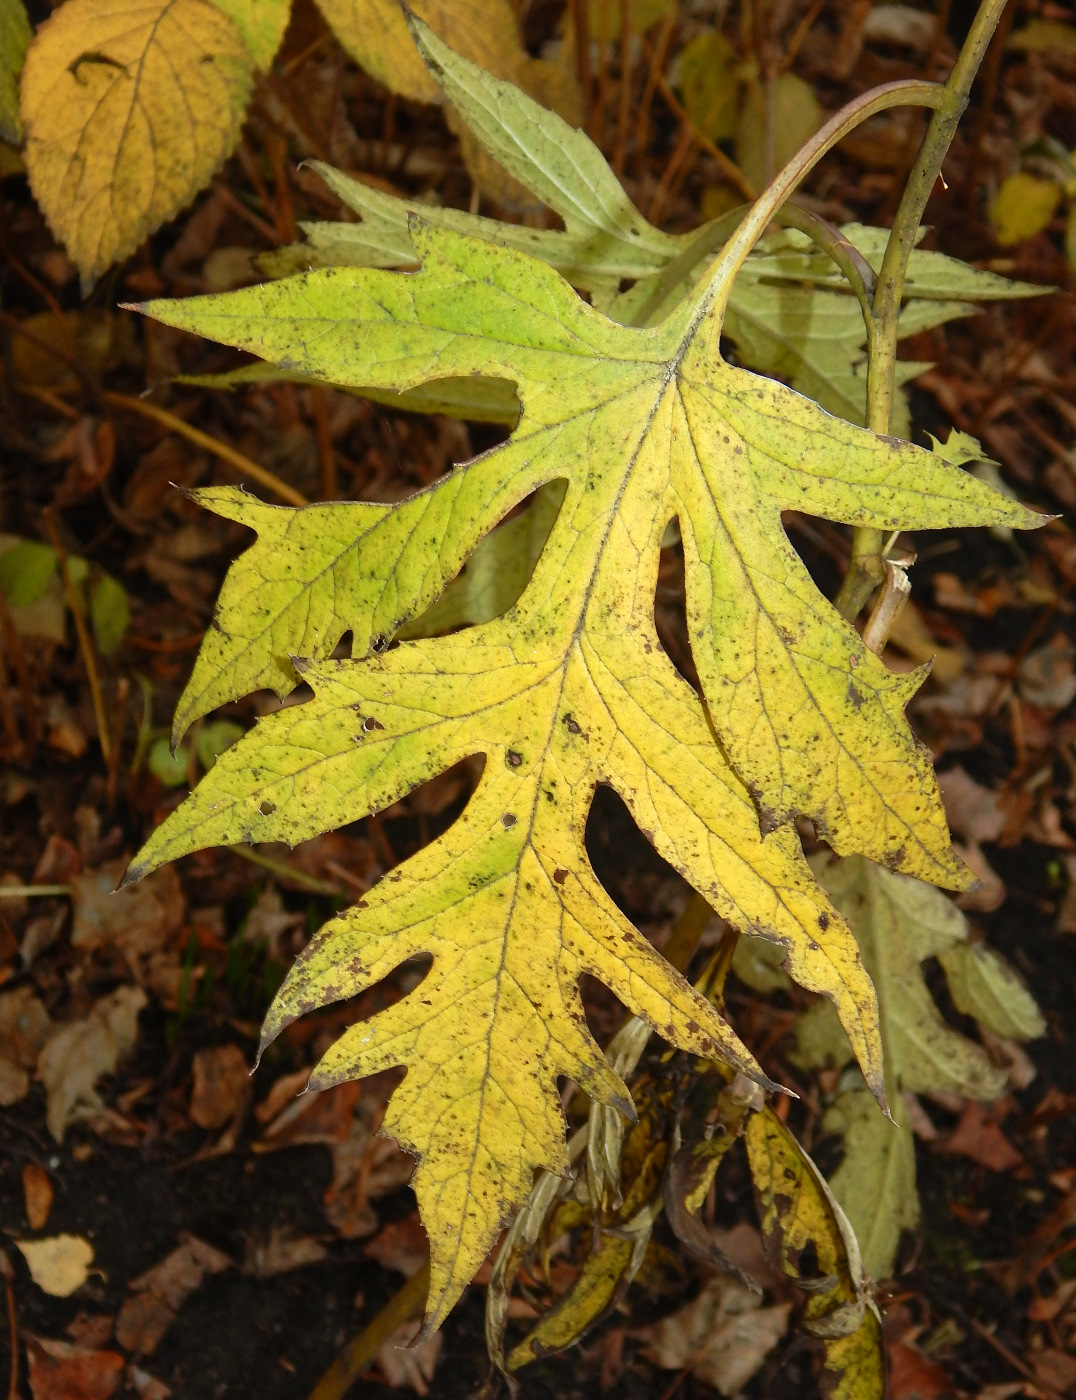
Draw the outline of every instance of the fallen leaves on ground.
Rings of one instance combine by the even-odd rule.
[[[51,1022],[45,1007],[31,984],[25,983],[14,991],[0,995],[0,1107],[8,1107],[20,1101],[29,1091],[32,1072],[37,1065],[40,1052],[49,1036]]]
[[[137,1038],[139,1013],[147,1004],[146,994],[140,987],[122,986],[96,1002],[88,1017],[63,1024],[52,1033],[39,1055],[38,1071],[48,1097],[46,1118],[50,1133],[59,1143],[72,1122],[94,1118],[105,1107],[95,1087],[100,1078],[114,1071],[122,1058],[132,1050]]]
[[[51,1175],[37,1162],[28,1162],[23,1168],[22,1181],[27,1219],[32,1230],[37,1231],[41,1230],[47,1222],[54,1196]]]
[[[62,1234],[57,1236],[35,1240],[15,1240],[16,1246],[25,1259],[33,1280],[42,1291],[54,1297],[66,1298],[76,1292],[87,1280],[94,1257],[94,1249],[87,1239],[76,1235]]]
[[[119,1387],[126,1363],[124,1357],[115,1351],[88,1348],[74,1343],[27,1335],[26,1340],[28,1367],[28,1382],[33,1400],[109,1400]]]
[[[204,1129],[221,1128],[234,1117],[249,1089],[249,1067],[245,1056],[238,1046],[230,1044],[196,1052],[193,1061],[193,1085],[189,1112],[192,1122]]]
[[[393,1388],[408,1387],[421,1397],[428,1395],[434,1378],[443,1343],[443,1337],[439,1332],[413,1346],[416,1327],[415,1322],[404,1322],[385,1342],[377,1353],[377,1363],[386,1383]]]
[[[761,1297],[734,1278],[718,1274],[708,1280],[697,1298],[677,1313],[639,1332],[646,1357],[664,1370],[690,1370],[698,1379],[718,1390],[722,1396],[735,1396],[756,1373],[786,1331],[791,1310],[789,1302],[764,1307]]]
[[[122,1306],[115,1324],[116,1341],[128,1351],[140,1355],[149,1355],[156,1349],[181,1306],[200,1285],[206,1276],[216,1274],[230,1267],[232,1262],[227,1255],[188,1234],[179,1246],[157,1265],[131,1281],[129,1295]]]

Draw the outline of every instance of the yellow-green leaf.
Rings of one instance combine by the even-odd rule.
[[[844,1337],[825,1340],[821,1391],[828,1400],[884,1400],[886,1393],[886,1375],[885,1352],[880,1314],[873,1302],[868,1300],[862,1320],[856,1330]]]
[[[214,4],[234,21],[256,66],[263,71],[268,71],[284,37],[291,11],[291,0],[213,0]]]
[[[414,221],[408,234],[422,266],[414,273],[339,268],[192,302],[151,303],[148,313],[328,382],[403,390],[451,375],[511,380],[523,408],[512,438],[401,503],[272,508],[226,489],[201,493],[204,503],[256,529],[259,539],[233,569],[182,708],[183,722],[260,685],[286,692],[301,674],[314,698],[269,716],[227,751],[135,859],[130,878],[197,848],[246,840],[298,841],[380,809],[469,754],[485,756],[479,787],[456,823],[320,932],[292,969],[265,1023],[266,1041],[306,1010],[359,993],[413,954],[432,955],[428,977],[402,1001],[344,1033],[313,1073],[317,1088],[405,1064],[384,1125],[419,1160],[414,1184],[431,1242],[430,1327],[439,1323],[531,1186],[534,1171],[566,1166],[557,1075],[631,1116],[630,1097],[586,1030],[577,983],[590,972],[678,1048],[761,1075],[719,1013],[662,960],[615,907],[590,868],[583,837],[595,784],[612,784],[654,845],[727,920],[784,945],[791,976],[833,999],[869,1082],[881,1089],[876,1002],[847,926],[808,872],[793,820],[809,814],[839,849],[860,849],[960,887],[966,878],[951,849],[932,773],[902,714],[918,678],[892,676],[816,590],[780,525],[785,508],[885,529],[997,523],[1032,527],[1041,519],[933,454],[840,422],[783,386],[727,365],[718,354],[721,318],[736,264],[720,261],[701,291],[658,328],[621,327],[581,300],[553,270],[525,254]],[[459,634],[388,644],[442,592],[483,538],[533,490],[561,480],[565,497],[524,592],[505,614]],[[662,535],[674,516],[684,539],[691,641],[706,703],[677,674],[657,639],[653,604]],[[352,635],[352,660],[327,660],[346,630]]]
[[[886,1367],[879,1313],[868,1295],[857,1240],[843,1212],[811,1158],[788,1129],[767,1109],[748,1120],[745,1137],[764,1239],[772,1264],[809,1293],[803,1327],[823,1340],[824,1354],[822,1390],[832,1400],[884,1400]],[[802,1268],[804,1258],[812,1259],[813,1271],[806,1275]]]
[[[939,954],[953,1000],[958,1011],[973,1018],[995,1034],[1021,1040],[1035,1039],[1044,1034],[1046,1026],[1042,1013],[1013,968],[992,949],[979,942],[957,944]]]
[[[87,282],[136,249],[145,237],[178,212],[211,177],[235,147],[252,80],[252,61],[237,26],[211,0],[68,0],[40,27],[28,53],[22,84],[22,116],[26,130],[25,155],[32,191]]]
[[[828,1110],[823,1126],[844,1136],[845,1156],[830,1184],[856,1230],[867,1271],[877,1279],[889,1275],[903,1228],[913,1228],[919,1219],[913,1136],[900,1092],[949,1092],[987,1101],[1001,1092],[1006,1078],[981,1048],[946,1024],[928,989],[920,963],[935,956],[943,966],[957,1008],[999,1034],[1029,1039],[1043,1032],[1043,1021],[1033,1000],[1005,962],[983,945],[970,946],[964,914],[938,890],[856,857],[840,861],[812,857],[812,865],[855,934],[879,998],[887,1083],[894,1122],[887,1122],[864,1089],[847,1089]],[[829,1005],[820,1002],[799,1021],[796,1060],[806,1067],[845,1064],[852,1055]],[[971,439],[954,445],[967,448]]]
[[[991,216],[1000,246],[1011,246],[1030,238],[1043,231],[1050,223],[1061,199],[1061,186],[1056,181],[1043,178],[1021,170],[1008,177],[1002,182],[991,210]]]
[[[915,1145],[904,1102],[899,1095],[893,1097],[892,1123],[881,1114],[873,1097],[863,1088],[852,1088],[839,1095],[823,1116],[823,1131],[843,1136],[844,1159],[832,1181],[832,1187],[855,1228],[866,1270],[873,1278],[887,1277],[898,1249],[902,1230],[915,1230],[921,1216],[916,1186]]]
[[[678,83],[685,107],[698,127],[715,142],[732,137],[736,127],[738,85],[735,51],[727,39],[714,29],[705,29],[690,40],[678,56]]]
[[[771,99],[757,77],[746,86],[736,132],[735,150],[737,163],[749,183],[756,189],[762,189],[822,124],[823,112],[811,86],[795,74],[783,73],[775,80]],[[767,132],[771,133],[772,149],[767,153]],[[767,114],[767,100],[772,101],[772,114]]]
[[[32,31],[22,0],[0,0],[0,137],[13,144],[21,139],[22,129],[19,113],[19,79],[32,35]]]

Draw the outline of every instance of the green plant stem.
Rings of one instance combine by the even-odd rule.
[[[1007,0],[983,0],[955,65],[942,91],[943,99],[936,107],[897,211],[877,279],[868,327],[867,427],[887,435],[890,428],[896,384],[896,354],[900,314],[907,264],[916,242],[923,214],[960,120],[968,104],[972,84],[1004,10]],[[883,577],[883,532],[869,527],[855,528],[850,565],[835,603],[845,618],[852,622]]]

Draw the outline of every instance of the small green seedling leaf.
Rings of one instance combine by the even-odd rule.
[[[102,656],[108,657],[117,650],[126,632],[130,619],[130,610],[126,591],[116,578],[103,573],[93,588],[90,597],[90,617],[96,646]]]

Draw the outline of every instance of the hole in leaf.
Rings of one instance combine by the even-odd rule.
[[[486,762],[484,754],[477,754],[464,759],[443,772],[420,784],[387,808],[381,815],[382,836],[377,843],[386,842],[389,849],[379,851],[383,865],[398,864],[441,835],[454,823],[466,806],[478,784]]]
[[[337,660],[347,660],[351,658],[353,641],[353,632],[349,629],[343,633],[339,641],[332,651],[330,659]]]
[[[783,511],[782,522],[790,543],[821,593],[828,599],[833,599],[839,590],[850,556],[850,532],[830,522],[793,511]]]
[[[567,482],[560,477],[538,488],[510,511],[479,543],[442,594],[417,618],[404,625],[398,633],[399,639],[444,635],[486,622],[504,614],[516,603],[530,579],[563,502]]]
[[[674,518],[667,526],[663,537],[655,595],[654,612],[655,624],[659,640],[678,673],[701,695],[701,688],[690,647],[686,613],[685,574],[683,546],[680,537],[678,521]]]
[[[637,825],[622,798],[609,786],[602,784],[597,787],[588,818],[585,837],[586,850],[595,874],[622,913],[646,936],[657,942],[661,941],[671,923],[682,911],[691,895],[690,885],[658,853]]]

